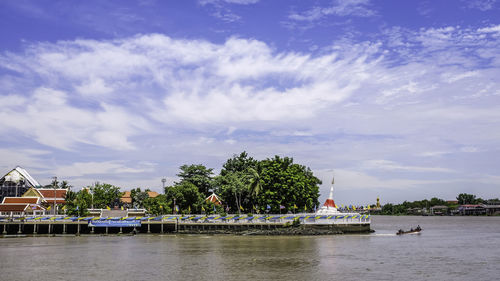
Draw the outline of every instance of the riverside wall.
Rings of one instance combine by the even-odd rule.
[[[53,218],[33,220],[22,219],[0,220],[0,237],[39,236],[78,235],[113,235],[118,234],[122,235],[145,234],[166,234],[170,233],[187,234],[224,234],[247,235],[326,235],[360,233],[367,233],[371,232],[369,216],[350,218],[337,219],[329,217],[325,219],[316,219],[303,216],[280,217],[279,219],[260,219],[251,220],[241,218],[239,219],[218,221],[209,219],[197,220],[187,217],[178,216],[174,217],[162,217],[155,219],[149,218],[135,221],[141,222],[134,226],[109,226],[103,227],[93,226],[94,220],[106,221],[106,218],[80,218],[73,220],[66,218]],[[126,218],[115,219],[119,222]]]

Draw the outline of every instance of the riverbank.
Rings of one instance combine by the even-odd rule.
[[[57,234],[65,235],[70,234],[76,235],[89,234],[103,235],[116,234],[137,234],[141,233],[150,234],[180,233],[193,234],[225,234],[258,235],[326,235],[356,233],[370,233],[370,216],[353,214],[347,215],[318,216],[312,215],[301,215],[296,215],[238,216],[226,217],[190,215],[186,216],[134,217],[128,218],[109,218],[87,217],[83,218],[59,217],[45,217],[10,219],[6,221],[0,221],[1,235],[31,235],[36,236],[42,234],[52,235]]]

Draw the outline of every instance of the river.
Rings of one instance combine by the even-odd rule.
[[[65,237],[33,237],[0,239],[0,280],[118,280],[334,280],[500,280],[500,217],[410,217],[372,216],[372,228],[377,232],[365,235],[309,236],[296,237],[292,236],[176,235],[98,236]],[[400,228],[407,229],[419,225],[423,228],[422,234],[397,236],[393,234]]]

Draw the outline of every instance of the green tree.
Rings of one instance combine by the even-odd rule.
[[[181,182],[169,187],[165,187],[165,191],[166,201],[173,208],[174,200],[179,207],[179,212],[184,213],[188,213],[190,209],[192,213],[193,212],[201,212],[201,207],[204,201],[204,196],[194,184],[188,181],[181,181]]]
[[[429,203],[431,207],[433,206],[444,205],[446,204],[446,200],[445,202],[444,200],[434,197],[430,199]],[[422,207],[424,207],[423,205]]]
[[[123,193],[120,192],[120,188],[106,183],[102,183],[97,182],[92,186],[88,187],[93,194],[93,204],[94,208],[99,208],[103,209],[107,207],[112,207],[116,205],[119,205],[120,199]]]
[[[64,189],[73,187],[66,181],[64,179],[62,182],[57,180],[58,179],[53,179],[51,183],[51,184],[43,186],[43,188],[45,188],[49,189],[54,188],[54,186],[58,189]]]
[[[252,197],[257,197],[262,189],[262,178],[261,180],[262,169],[260,165],[257,165],[257,167],[249,167],[247,170],[248,184],[248,188]]]
[[[144,190],[146,191],[141,191],[141,188],[135,188],[137,189],[132,189],[131,192],[132,206],[135,208],[143,208],[144,206],[144,202],[149,196],[148,191],[151,191],[148,189]]]
[[[156,197],[153,198],[149,197],[144,200],[143,203],[144,208],[146,209],[149,214],[154,215],[159,215],[168,214],[172,213],[172,209],[165,194],[161,194]]]
[[[463,193],[462,193],[458,195],[456,199],[457,199],[459,204],[461,205],[468,204],[475,204],[476,202],[476,196],[471,194]]]
[[[394,214],[394,205],[390,203],[387,203],[382,206],[381,214],[386,215],[390,215]]]
[[[183,183],[188,182],[192,184],[197,187],[200,192],[206,196],[209,196],[209,190],[212,189],[212,183],[213,169],[207,168],[203,165],[184,165],[180,167],[181,172],[177,176],[181,179],[179,183]]]
[[[225,175],[226,173],[235,172],[244,172],[251,168],[256,168],[258,164],[258,161],[249,156],[248,156],[247,152],[244,151],[238,155],[233,155],[233,157],[229,159],[223,164],[223,169],[222,167],[220,175]]]
[[[66,194],[65,199],[66,202],[65,207],[64,206],[66,214],[70,215],[79,216],[83,216],[88,214],[88,210],[91,206],[92,202],[92,196],[90,193],[89,189],[83,189],[77,192],[75,192],[70,189]]]
[[[248,184],[245,172],[237,171],[230,171],[232,172],[227,172],[223,175],[217,176],[214,181],[216,187],[216,191],[226,202],[232,211],[240,213],[242,210],[248,210],[249,206],[248,189]]]
[[[260,177],[261,179],[262,189],[257,198],[257,202],[261,211],[265,211],[267,205],[271,206],[271,212],[280,212],[279,206],[283,205],[287,211],[295,210],[295,206],[300,210],[312,210],[315,205],[319,205],[318,199],[319,197],[319,186],[321,182],[318,178],[314,176],[311,170],[305,166],[293,163],[293,158],[275,156],[274,158],[261,161],[262,169]]]

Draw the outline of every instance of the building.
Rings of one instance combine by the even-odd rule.
[[[42,202],[41,198],[37,197],[4,197],[0,206],[0,215],[5,216],[11,216],[9,217],[15,216],[36,215],[40,215],[45,214],[46,209],[42,206]]]
[[[344,212],[339,212],[338,207],[335,203],[333,198],[334,184],[334,179],[332,179],[332,181],[329,196],[326,200],[325,202],[316,212],[317,215],[339,215],[341,214],[345,216],[360,216],[360,214],[356,212],[348,212],[350,213]]]
[[[212,203],[216,205],[222,205],[222,201],[219,197],[219,196],[214,193],[213,193],[205,199],[205,202],[210,203]]]
[[[57,188],[59,189],[49,188],[31,188],[23,194],[22,197],[36,197],[40,198],[43,205],[48,207],[48,205],[52,207],[48,210],[52,210],[52,213],[58,213],[59,209],[66,203],[65,199],[68,189],[63,189]]]
[[[437,205],[430,208],[430,213],[433,215],[448,215],[449,213],[449,208],[447,206],[443,205]]]
[[[131,191],[125,191],[121,197],[120,200],[121,205],[126,206],[124,207],[130,208],[134,207],[132,203],[133,199],[131,196]],[[150,198],[154,198],[160,195],[158,194],[160,193],[153,191],[144,191],[146,192],[148,197]]]
[[[25,193],[31,188],[40,188],[41,186],[26,170],[18,166],[12,170],[5,175],[0,179],[0,201],[7,197],[21,197]]]
[[[486,210],[486,214],[489,215],[500,215],[500,204],[498,205],[492,205],[488,204],[486,205],[482,205],[484,206]]]
[[[59,212],[61,205],[65,205],[65,197],[68,189],[35,188],[31,187],[20,197],[4,197],[0,206],[0,215],[17,216],[51,214],[56,214]]]
[[[461,205],[458,209],[460,215],[485,215],[486,213],[486,208],[483,206],[485,205],[473,204],[469,204],[465,205]]]

